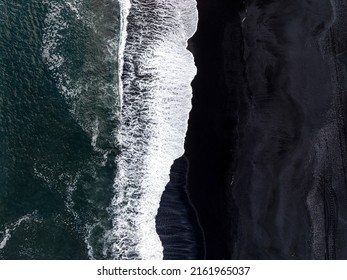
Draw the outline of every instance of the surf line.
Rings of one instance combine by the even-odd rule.
[[[114,259],[163,259],[163,247],[156,231],[155,220],[163,191],[169,180],[170,168],[174,160],[184,154],[184,141],[187,128],[192,96],[191,82],[196,74],[196,69],[193,56],[187,49],[187,41],[196,32],[198,17],[195,0],[152,0],[121,0],[122,31],[119,54],[120,63],[119,76],[121,80],[120,89],[121,100],[120,117],[120,124],[116,134],[117,142],[121,152],[116,159],[117,171],[114,182],[114,190],[115,194],[112,203],[113,226],[112,233],[112,250]]]
[[[119,0],[120,14],[120,38],[119,45],[118,66],[118,85],[119,99],[120,105],[119,103],[120,108],[122,107],[123,95],[123,85],[122,78],[124,62],[124,51],[128,33],[127,32],[127,18],[129,14],[131,8],[131,4],[130,0]]]

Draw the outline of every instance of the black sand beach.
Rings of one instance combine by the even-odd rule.
[[[346,52],[347,48],[346,23],[346,1],[335,1],[334,6],[328,1],[244,1],[218,1],[198,0],[199,18],[198,30],[189,43],[189,49],[193,52],[198,72],[193,84],[193,108],[191,112],[185,146],[185,155],[189,162],[188,182],[187,186],[190,199],[195,207],[205,236],[206,259],[346,259],[347,204],[346,179],[346,102]]]
[[[207,259],[226,259],[230,258],[237,230],[237,222],[238,216],[232,196],[230,185],[236,162],[235,152],[237,151],[238,139],[238,123],[242,122],[247,113],[246,109],[247,99],[243,86],[244,73],[243,46],[239,13],[242,4],[233,4],[229,1],[198,1],[199,19],[198,30],[190,42],[189,48],[193,52],[198,71],[195,79],[192,84],[193,90],[193,108],[190,115],[188,131],[185,146],[186,155],[189,161],[190,171],[188,177],[188,187],[191,198],[199,214],[200,220],[205,232],[207,255]]]

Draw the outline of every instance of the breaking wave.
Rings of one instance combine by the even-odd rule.
[[[127,1],[123,7],[129,9],[127,28],[127,38],[124,50],[124,64],[122,76],[123,88],[121,95],[122,103],[118,139],[121,149],[121,153],[117,159],[118,171],[114,182],[115,192],[112,209],[113,215],[113,231],[114,241],[113,245],[114,259],[163,259],[163,249],[155,228],[155,218],[162,193],[169,180],[170,168],[174,160],[184,153],[184,140],[188,122],[188,118],[191,107],[191,88],[190,84],[196,73],[193,56],[187,49],[187,41],[195,32],[198,18],[196,6],[196,2],[192,0],[135,0],[131,2]]]
[[[170,168],[174,160],[183,154],[185,136],[191,104],[192,91],[190,84],[196,73],[193,56],[187,49],[187,41],[195,32],[198,18],[195,0],[109,0],[97,1],[61,0],[45,1],[47,13],[44,25],[42,57],[59,91],[69,107],[70,113],[90,139],[90,144],[95,152],[100,155],[100,160],[88,162],[81,172],[88,173],[94,164],[99,169],[90,175],[92,182],[83,183],[78,174],[71,174],[72,178],[78,178],[67,186],[66,207],[77,220],[84,214],[75,212],[76,205],[73,198],[81,188],[97,197],[101,187],[105,194],[110,187],[115,191],[111,205],[106,211],[106,205],[94,206],[101,209],[95,217],[88,217],[89,221],[85,221],[85,241],[90,258],[139,259],[162,259],[163,249],[155,228],[155,218],[162,193],[169,180]],[[95,178],[101,174],[108,177],[111,172],[102,172],[102,166],[111,167],[116,155],[116,175],[111,177],[113,184],[106,178]],[[110,230],[105,226],[108,220],[113,221]],[[50,176],[43,174],[48,182],[53,182]],[[37,166],[37,177],[40,173],[41,167]],[[97,202],[93,197],[88,203]],[[104,210],[109,216],[105,216]]]

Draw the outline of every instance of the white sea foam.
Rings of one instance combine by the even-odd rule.
[[[64,96],[67,98],[72,98],[80,94],[81,90],[80,86],[73,86],[74,84],[71,80],[69,76],[61,69],[65,62],[65,59],[60,50],[61,43],[64,39],[62,34],[65,30],[69,28],[68,24],[65,20],[62,14],[65,7],[64,5],[58,2],[52,1],[44,1],[44,3],[48,5],[49,12],[48,12],[44,22],[45,23],[43,37],[43,42],[42,55],[43,61],[47,64],[49,69],[56,80],[59,88]]]
[[[192,36],[195,31],[198,17],[195,0],[133,0],[128,18],[127,37],[124,53],[123,92],[122,97],[121,126],[118,132],[119,142],[121,146],[121,153],[117,160],[118,168],[115,180],[115,190],[116,194],[113,201],[114,223],[114,240],[113,249],[115,258],[120,259],[134,258],[149,259],[161,259],[163,255],[163,249],[155,227],[155,218],[162,193],[169,180],[170,168],[174,160],[182,155],[184,151],[184,141],[191,104],[191,89],[190,84],[196,72],[192,54],[186,49],[188,38]],[[123,8],[130,8],[128,2]]]
[[[48,10],[44,30],[42,56],[52,74],[61,93],[66,99],[72,113],[83,129],[90,135],[91,143],[95,151],[101,151],[105,156],[105,164],[109,152],[108,148],[118,144],[122,151],[117,160],[117,173],[114,183],[115,195],[110,209],[113,221],[112,234],[105,229],[105,234],[98,244],[104,244],[102,248],[108,248],[110,243],[114,258],[119,259],[141,258],[146,259],[162,259],[162,247],[155,228],[155,219],[162,192],[169,179],[169,171],[174,159],[182,155],[189,112],[191,108],[191,89],[190,84],[196,72],[192,54],[186,50],[188,38],[196,31],[197,17],[196,0],[118,0],[121,10],[121,36],[119,40],[105,31],[110,29],[101,19],[105,18],[93,15],[83,10],[83,1],[75,0],[63,1],[45,0]],[[118,81],[103,80],[104,75],[98,75],[102,64],[92,56],[88,56],[79,74],[70,69],[69,53],[64,53],[65,34],[69,34],[70,28],[76,21],[66,21],[66,15],[74,14],[79,23],[85,24],[88,28],[88,40],[104,44],[102,48],[88,50],[101,55],[105,62],[118,64],[119,72]],[[85,237],[90,257],[93,258],[96,253],[90,242],[94,231],[101,225],[95,224],[86,225],[87,233]],[[120,125],[115,134],[114,127],[119,120]],[[99,113],[98,108],[105,108],[107,112]],[[73,208],[72,198],[66,202]],[[119,101],[114,99],[119,92]],[[88,44],[89,48],[94,48],[94,44]],[[71,187],[70,192],[75,192]]]
[[[23,222],[31,220],[35,216],[32,216],[36,213],[31,213],[33,214],[28,214],[23,216],[17,220],[17,221],[6,226],[5,230],[4,231],[0,231],[0,235],[2,232],[2,240],[0,240],[0,250],[4,249],[6,247],[7,243],[10,239],[13,233]]]
[[[106,150],[114,144],[113,132],[117,107],[116,98],[118,89],[117,82],[109,74],[111,64],[115,65],[118,49],[118,40],[115,35],[119,33],[115,24],[114,31],[109,31],[117,17],[104,14],[98,8],[92,9],[82,1],[78,0],[61,1],[57,0],[43,1],[48,8],[48,12],[44,22],[43,37],[42,57],[55,80],[57,88],[65,99],[73,116],[82,128],[91,137],[91,144],[94,150],[107,156],[110,151]],[[111,0],[99,3],[110,9]],[[88,4],[94,6],[98,5],[97,1],[93,1]],[[116,7],[115,2],[111,8]],[[77,43],[78,48],[73,49]],[[84,63],[79,63],[82,58]]]
[[[66,3],[70,9],[74,12],[77,18],[77,19],[81,20],[82,18],[82,16],[80,14],[80,10],[81,2],[79,1],[73,0],[69,0],[71,1],[66,1]]]
[[[119,42],[118,63],[118,67],[119,71],[118,80],[120,104],[120,108],[122,105],[123,87],[123,83],[121,77],[123,72],[124,62],[124,52],[127,36],[127,18],[129,14],[131,6],[130,0],[119,0],[120,12],[120,35]]]
[[[94,125],[92,127],[92,146],[95,147],[96,147],[97,140],[99,136],[99,122],[97,117],[94,122]]]

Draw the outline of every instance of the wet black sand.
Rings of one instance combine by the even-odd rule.
[[[230,258],[237,228],[237,211],[232,196],[230,186],[235,165],[235,153],[238,142],[237,123],[243,120],[239,120],[240,111],[243,111],[242,118],[247,114],[246,107],[246,98],[243,87],[244,64],[242,59],[243,47],[240,20],[238,12],[241,5],[232,4],[228,1],[198,1],[199,17],[198,30],[190,42],[189,48],[193,52],[198,72],[196,77],[192,84],[193,90],[193,108],[190,115],[188,131],[185,146],[186,154],[191,168],[188,177],[188,187],[191,198],[199,214],[200,220],[205,232],[207,255],[207,259],[226,259]]]
[[[346,0],[335,1],[333,7],[328,0],[302,1],[245,1],[245,8],[241,1],[219,1],[197,0],[200,19],[197,32],[190,41],[189,48],[194,54],[198,73],[193,83],[193,104],[185,146],[189,167],[187,188],[191,200],[196,209],[205,237],[206,259],[347,259],[347,233],[346,138],[346,79],[347,21],[344,15],[347,10]]]
[[[161,204],[156,217],[156,227],[164,248],[164,259],[169,260],[189,260],[204,259],[205,257],[205,248],[204,235],[195,210],[190,201],[187,195],[187,174],[189,169],[187,160],[184,156],[174,161],[174,163],[170,172],[170,181],[167,185],[161,199]]]

